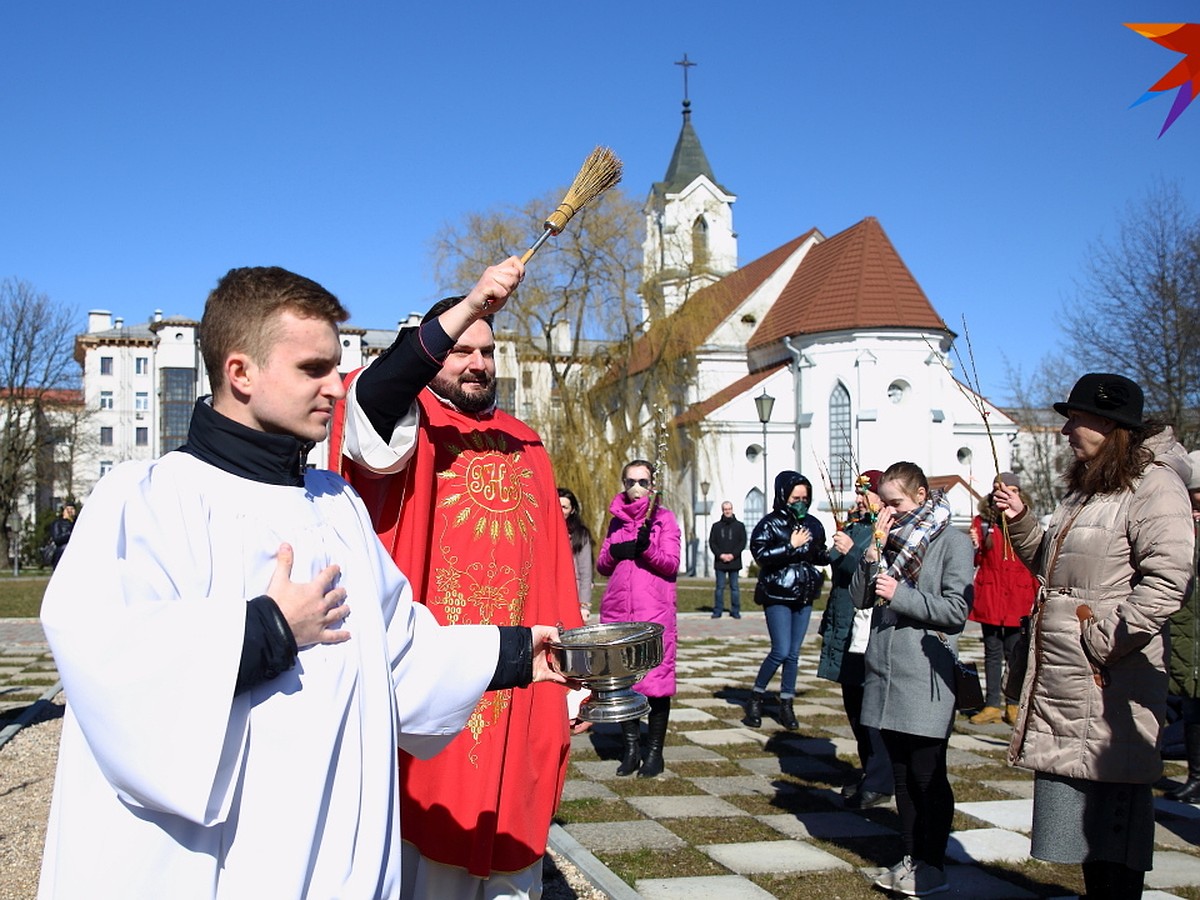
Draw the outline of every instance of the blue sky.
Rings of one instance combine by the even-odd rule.
[[[439,226],[471,211],[524,202],[568,183],[592,146],[609,144],[625,162],[624,188],[640,201],[664,174],[680,126],[681,69],[671,63],[688,53],[695,126],[719,181],[739,197],[733,209],[743,265],[815,225],[830,236],[868,215],[876,216],[941,315],[957,331],[965,314],[984,391],[1003,401],[1004,359],[1027,367],[1063,349],[1055,313],[1073,298],[1089,244],[1113,234],[1124,209],[1162,179],[1179,182],[1194,211],[1200,211],[1200,102],[1158,139],[1173,96],[1128,107],[1180,58],[1122,26],[1124,21],[1200,21],[1200,2],[902,3],[724,2],[493,3],[273,2],[13,2],[0,4],[0,277],[18,277],[80,311],[105,308],[136,323],[155,310],[196,317],[216,277],[235,265],[283,265],[319,280],[342,298],[359,326],[385,327],[459,286],[434,283],[428,243]]]

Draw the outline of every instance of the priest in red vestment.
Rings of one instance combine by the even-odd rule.
[[[405,333],[371,365],[352,376],[341,422],[335,422],[331,460],[364,498],[379,537],[412,582],[414,595],[444,624],[561,622],[565,628],[580,626],[573,561],[549,458],[537,433],[495,405],[496,384],[492,317],[519,283],[524,268],[516,257],[489,268],[469,295],[435,304],[419,328]],[[405,898],[482,898],[541,896],[541,862],[552,815],[560,798],[568,757],[570,728],[564,687],[538,684],[527,690],[486,692],[459,737],[431,761],[400,754]]]

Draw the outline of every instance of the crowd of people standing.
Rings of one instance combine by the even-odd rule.
[[[597,626],[644,621],[662,626],[663,658],[633,687],[647,698],[646,722],[624,721],[618,776],[660,776],[675,680],[680,529],[645,458],[623,465],[598,543],[571,488],[557,486],[538,433],[497,407],[492,317],[522,281],[523,264],[516,257],[488,269],[470,294],[443,300],[370,366],[341,380],[336,326],[348,313],[321,285],[282,269],[232,269],[208,298],[204,354],[214,394],[197,402],[187,445],[155,462],[123,465],[98,486],[77,526],[69,515],[42,619],[69,695],[40,896],[327,896],[537,898],[547,834],[565,779],[570,736],[589,727],[576,716],[581,691],[554,667],[552,641],[592,617],[593,572],[605,577]],[[1072,454],[1061,502],[1040,522],[1012,473],[999,473],[968,529],[956,528],[948,499],[912,461],[857,473],[854,510],[828,540],[807,477],[791,469],[776,474],[771,509],[748,532],[726,500],[708,538],[717,573],[711,616],[742,616],[738,576],[749,548],[770,645],[747,695],[744,724],[759,729],[776,672],[779,725],[794,731],[799,652],[821,597],[819,676],[839,683],[860,766],[842,793],[848,809],[896,801],[904,854],[874,882],[886,891],[919,897],[950,890],[944,864],[956,802],[945,763],[956,714],[957,642],[969,619],[983,629],[987,696],[972,725],[1010,724],[1009,763],[1034,772],[1032,856],[1081,866],[1089,898],[1138,896],[1153,861],[1154,799],[1169,692],[1179,699],[1188,772],[1167,798],[1200,803],[1200,627],[1194,583],[1200,551],[1200,452],[1188,454],[1168,429],[1144,417],[1142,387],[1120,374],[1087,373],[1056,407]],[[162,702],[188,711],[168,729],[129,698],[150,673]],[[332,472],[306,470],[302,460],[332,425]]]

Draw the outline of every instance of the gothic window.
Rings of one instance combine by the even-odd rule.
[[[746,494],[743,504],[743,521],[748,524],[748,529],[753,527],[750,523],[756,524],[766,515],[765,496],[759,488],[753,488]]]
[[[833,489],[838,492],[844,492],[851,489],[854,476],[852,469],[854,456],[851,435],[851,405],[849,391],[839,380],[832,390],[829,401],[829,421],[830,425],[829,440],[828,469]]]
[[[693,224],[692,233],[692,254],[694,267],[698,268],[707,265],[709,253],[708,236],[708,224],[703,216],[698,216]]]

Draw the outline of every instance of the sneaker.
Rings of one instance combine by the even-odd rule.
[[[1002,720],[1004,713],[999,707],[989,706],[985,706],[982,710],[969,718],[971,724],[979,725],[996,723]]]
[[[845,799],[845,807],[849,809],[867,809],[887,804],[891,801],[892,796],[888,794],[866,790],[861,791]]]
[[[923,862],[917,861],[911,869],[896,876],[890,889],[904,895],[914,897],[921,897],[950,890],[944,870]]]
[[[893,890],[898,879],[903,875],[907,875],[913,871],[915,863],[911,856],[906,855],[897,863],[882,873],[874,879],[874,885],[888,891]]]

